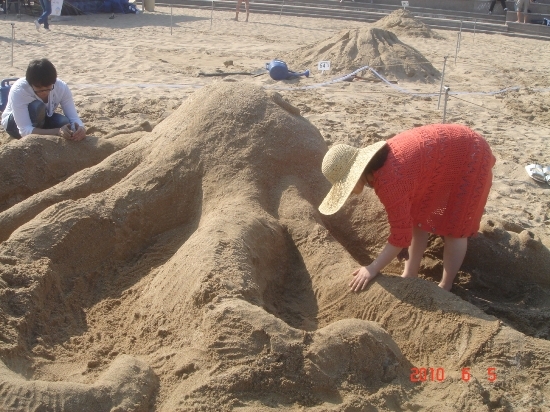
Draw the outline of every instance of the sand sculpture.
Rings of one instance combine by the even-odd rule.
[[[382,275],[362,294],[348,293],[346,286],[356,261],[328,229],[340,237],[351,214],[376,216],[384,213],[376,202],[359,202],[355,208],[324,222],[316,208],[329,186],[319,170],[327,146],[319,132],[278,94],[269,94],[253,85],[221,82],[199,90],[151,132],[93,166],[87,168],[5,210],[0,217],[0,375],[0,410],[111,411],[247,410],[289,409],[307,405],[313,410],[421,410],[448,404],[460,411],[547,403],[549,386],[543,384],[550,352],[550,343],[522,335],[476,307],[426,281]],[[446,382],[411,383],[411,370],[415,366],[444,368]],[[383,243],[385,235],[364,227],[350,234],[374,250]],[[485,380],[488,367],[496,367],[507,383],[492,386]],[[459,381],[463,367],[471,367],[472,383]],[[19,224],[14,228],[3,218],[9,213]],[[532,396],[526,401],[523,392],[529,390]]]
[[[57,184],[76,172],[94,165],[138,139],[139,135],[124,134],[110,139],[100,139],[91,136],[80,145],[70,144],[59,138],[32,138],[15,141],[10,145],[0,145],[0,175],[4,177],[0,181],[0,212],[4,211],[32,195]]]
[[[420,52],[400,41],[393,32],[379,28],[361,28],[359,29],[344,30],[333,36],[323,41],[297,49],[283,56],[283,60],[290,62],[293,66],[306,67],[315,67],[319,61],[327,60],[331,62],[331,73],[348,73],[368,65],[376,70],[381,74],[390,78],[403,79],[426,82],[433,82],[440,74]]]
[[[423,37],[440,39],[444,38],[442,36],[432,30],[419,19],[413,16],[413,14],[407,10],[403,9],[398,9],[374,23],[372,26],[393,32],[397,35],[401,35],[413,37]]]

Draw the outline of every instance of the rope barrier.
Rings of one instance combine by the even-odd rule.
[[[326,86],[351,79],[355,74],[368,69],[384,83],[399,93],[419,97],[432,97],[439,96],[439,93],[426,93],[411,91],[395,85],[367,65],[350,73],[329,81],[306,86],[296,87],[264,86],[264,88],[272,90],[289,91],[309,90]],[[127,84],[72,84],[71,87],[78,88],[102,88],[113,89],[123,87],[152,88],[173,88],[177,89],[188,88],[200,88],[205,85],[195,83],[187,84],[149,83]],[[449,92],[449,95],[455,96],[462,95],[484,95],[488,96],[500,94],[512,91],[518,91],[522,89],[518,86],[514,86],[503,89],[494,91],[485,91],[471,92],[465,91]],[[537,88],[529,90],[536,92],[550,92],[550,88]],[[388,94],[384,91],[368,91],[367,94]],[[475,104],[470,102],[463,100],[468,103]],[[486,108],[478,105],[479,107]]]
[[[467,101],[468,100],[461,99],[455,96],[455,97],[452,98],[463,102],[468,103],[475,106],[485,109],[485,110],[494,111],[496,112],[496,110],[489,109],[485,107],[475,103]]]
[[[358,73],[366,70],[370,71],[383,82],[390,87],[402,93],[420,97],[432,97],[439,96],[441,93],[428,93],[416,92],[405,89],[392,83],[374,69],[368,65],[360,68],[350,73],[331,80],[326,82],[305,86],[295,87],[265,86],[266,89],[286,91],[305,90],[323,87],[340,82],[349,80]],[[460,91],[454,92],[449,92],[449,95],[495,95],[505,93],[511,91],[521,90],[519,86],[513,86],[507,88],[495,91],[489,91],[485,92],[481,91],[475,92]]]
[[[475,67],[479,69],[480,68],[486,68],[486,69],[494,71],[495,67],[494,65],[483,65],[477,62],[469,62],[463,61],[466,59],[462,57],[461,56],[461,61],[458,62],[459,67],[461,65]],[[411,66],[422,66],[432,64],[429,60],[425,62],[415,63],[399,63],[385,64],[384,67],[388,67]]]
[[[330,81],[302,87],[264,87],[268,89],[287,91],[307,90],[326,86],[348,80],[358,73],[366,70],[370,71],[382,81],[396,91],[400,93],[418,97],[430,97],[441,96],[441,93],[422,93],[410,91],[394,84],[389,81],[375,70],[369,66],[364,66],[346,75],[344,75]],[[518,86],[512,86],[500,90],[483,92],[483,91],[474,92],[458,91],[454,92],[448,91],[447,94],[453,98],[479,107],[487,110],[496,112],[496,110],[490,109],[472,102],[462,99],[456,96],[474,95],[487,96],[492,96],[505,93],[512,91],[519,91],[522,89]],[[528,122],[520,118],[516,118],[517,121],[524,124],[533,125],[536,123]],[[530,89],[539,92],[546,92],[550,91],[550,88]],[[545,129],[550,130],[550,128],[542,126]],[[381,92],[367,92],[370,93],[383,93]]]

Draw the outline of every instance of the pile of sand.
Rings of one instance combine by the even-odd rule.
[[[0,214],[0,285],[0,410],[145,411],[227,410],[238,407],[251,411],[311,406],[315,410],[428,410],[444,403],[456,405],[457,410],[484,410],[488,406],[525,406],[524,393],[528,388],[533,399],[549,399],[548,387],[538,377],[546,375],[550,343],[524,336],[467,302],[423,280],[381,275],[364,293],[348,293],[346,285],[356,264],[353,254],[365,264],[385,242],[385,227],[364,218],[385,213],[377,201],[357,198],[331,219],[320,215],[316,208],[330,186],[319,170],[327,147],[318,130],[278,95],[244,83],[221,82],[199,90],[152,131],[98,163],[35,193]],[[412,366],[444,368],[446,382],[411,383]],[[40,158],[50,138],[30,138],[11,145],[28,145],[28,157]],[[496,367],[513,385],[491,385],[484,379],[488,367]],[[460,382],[461,368],[469,366],[476,379],[470,386]],[[34,180],[41,170],[29,170],[26,178]],[[61,154],[71,142],[61,142],[56,147]],[[19,223],[14,229],[7,221],[8,214]],[[480,262],[481,270],[493,262]]]
[[[390,31],[400,36],[421,37],[426,37],[439,39],[443,38],[442,36],[433,31],[420,20],[414,17],[409,11],[402,9],[398,9],[373,24],[374,27]]]
[[[331,73],[348,73],[368,65],[384,76],[393,79],[408,79],[414,81],[433,82],[440,73],[432,65],[420,52],[400,41],[395,34],[389,31],[377,28],[361,28],[359,29],[344,30],[330,38],[315,44],[297,49],[283,56],[283,60],[289,62],[292,67],[316,67],[318,62],[327,60],[331,62]]]

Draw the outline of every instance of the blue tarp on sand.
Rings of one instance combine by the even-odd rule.
[[[64,5],[62,11],[62,15],[88,14],[103,13],[136,13],[137,10],[134,4],[130,3],[126,0],[64,0]]]

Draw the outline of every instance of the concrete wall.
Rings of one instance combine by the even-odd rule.
[[[490,6],[491,0],[409,0],[409,6],[412,8],[426,8],[442,10],[460,11],[462,12],[487,14]],[[550,0],[539,0],[535,3],[532,3],[528,6],[532,13],[550,14]],[[356,0],[357,3],[377,5],[386,5],[401,6],[401,0]],[[509,11],[515,11],[515,1],[511,0],[506,0],[506,4]],[[503,11],[498,0],[494,9],[495,13]],[[346,6],[350,6],[349,2],[347,2]]]
[[[413,8],[415,7],[457,11],[473,13],[488,13],[491,0],[409,0],[409,6]],[[372,0],[372,2],[368,0],[362,0],[361,3],[374,4],[390,4],[398,6],[401,6],[401,0]],[[514,6],[514,1],[505,1],[509,9]],[[499,8],[500,8],[499,2],[497,3]]]

